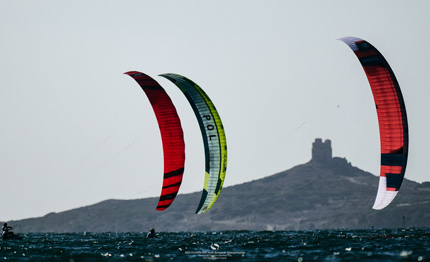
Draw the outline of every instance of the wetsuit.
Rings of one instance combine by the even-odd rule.
[[[2,237],[4,238],[14,236],[14,233],[13,232],[9,232],[10,228],[11,229],[13,228],[10,226],[3,226],[2,229]]]
[[[150,232],[147,234],[147,238],[157,238],[156,234],[154,233],[156,232]]]

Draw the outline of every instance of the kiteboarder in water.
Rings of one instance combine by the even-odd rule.
[[[3,222],[2,233],[2,237],[3,239],[13,237],[14,235],[15,234],[11,231],[8,231],[12,229],[12,227],[7,225],[6,221],[4,224]]]
[[[149,233],[147,234],[147,238],[157,238],[157,235],[155,233],[155,229],[153,228],[151,228]]]

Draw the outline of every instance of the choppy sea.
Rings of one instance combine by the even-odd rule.
[[[56,234],[51,233],[35,234],[21,234],[25,237],[21,240],[0,240],[0,261],[65,261],[69,262],[90,261],[199,261],[216,260],[239,261],[386,261],[430,261],[430,228],[409,228],[405,229],[345,230],[280,231],[232,231],[210,232],[157,232],[158,239],[146,239],[146,232],[138,233],[72,233]]]

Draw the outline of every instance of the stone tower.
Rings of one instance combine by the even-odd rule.
[[[327,139],[323,142],[322,143],[322,139],[318,138],[316,138],[312,148],[312,157],[311,161],[322,162],[326,162],[331,160],[332,158],[332,153],[331,140]]]

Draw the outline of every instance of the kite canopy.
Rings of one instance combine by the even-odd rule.
[[[345,37],[340,39],[345,43],[353,50],[363,67],[368,79],[375,101],[379,124],[381,148],[381,160],[380,179],[379,186],[373,209],[381,210],[390,204],[398,193],[404,177],[407,162],[408,152],[408,127],[406,111],[404,102],[400,87],[391,68],[388,63],[382,55],[376,48],[366,41],[362,39],[354,37]]]
[[[200,127],[204,143],[206,164],[205,167],[205,179],[203,191],[200,203],[195,213],[200,214],[207,212],[215,202],[220,194],[226,174],[227,156],[227,150],[226,139],[223,126],[221,120],[215,107],[210,99],[204,91],[196,84],[183,76],[175,74],[162,74],[162,76],[173,82],[184,94],[188,100],[198,120]]]
[[[161,211],[167,208],[174,200],[179,190],[182,180],[184,170],[185,154],[185,146],[183,132],[178,114],[170,98],[163,88],[152,78],[138,71],[132,71],[124,73],[135,79],[147,96],[152,106],[157,119],[161,134],[163,147],[164,163],[164,174],[163,185],[161,195],[156,209]]]

